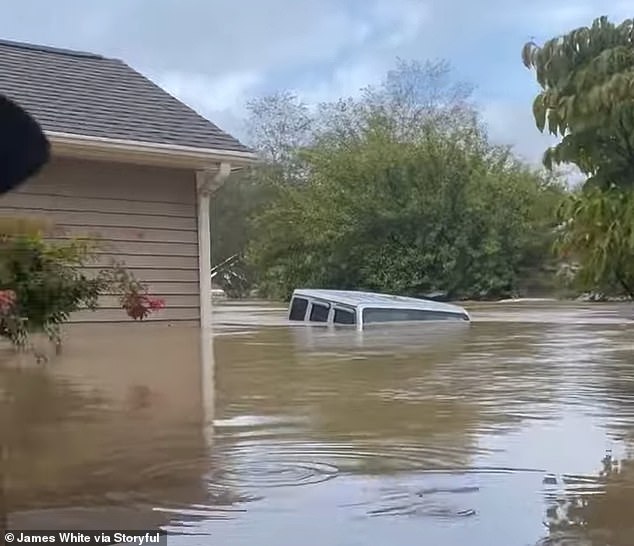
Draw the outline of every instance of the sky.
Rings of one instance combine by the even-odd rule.
[[[1,0],[0,38],[93,52],[123,60],[228,132],[244,140],[245,105],[249,99],[277,91],[291,90],[311,104],[356,95],[362,87],[380,82],[398,58],[419,61],[445,59],[453,66],[455,79],[472,83],[476,88],[474,97],[483,114],[494,142],[512,145],[519,156],[538,164],[545,148],[555,142],[552,137],[540,134],[534,124],[530,108],[538,88],[532,73],[521,64],[521,47],[529,40],[541,42],[587,24],[600,15],[607,15],[615,23],[633,15],[626,5],[630,0],[477,0],[206,0]]]

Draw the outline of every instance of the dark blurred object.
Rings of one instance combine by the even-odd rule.
[[[0,95],[0,195],[6,193],[19,185],[35,174],[48,162],[50,155],[50,145],[39,124],[22,108],[4,96]]]

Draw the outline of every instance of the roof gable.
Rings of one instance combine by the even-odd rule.
[[[85,136],[197,148],[242,152],[251,152],[247,147],[120,60],[107,58],[94,54],[0,40],[0,92],[24,107],[42,126],[45,131]]]

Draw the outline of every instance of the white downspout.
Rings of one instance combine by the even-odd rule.
[[[216,172],[202,171],[196,172],[197,199],[198,209],[198,238],[200,317],[200,325],[203,330],[212,330],[212,293],[211,270],[211,243],[210,220],[210,201],[212,193],[222,185],[231,172],[231,164],[222,162]]]
[[[215,365],[213,339],[213,333],[211,329],[206,329],[200,328],[200,341],[201,345],[200,349],[201,367],[201,396],[203,407],[203,433],[207,449],[211,449],[214,439],[215,396]]]

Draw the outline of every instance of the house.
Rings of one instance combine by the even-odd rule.
[[[51,143],[52,160],[40,173],[17,190],[0,198],[0,216],[42,217],[56,224],[55,238],[63,239],[78,236],[98,236],[106,245],[94,269],[103,268],[113,258],[123,261],[138,279],[147,283],[152,294],[165,298],[166,308],[148,319],[210,326],[211,321],[210,227],[209,208],[210,195],[221,185],[230,173],[253,162],[256,158],[252,151],[120,60],[94,54],[0,40],[0,92],[19,104],[39,121]],[[72,316],[72,322],[130,322],[115,296],[103,297],[98,311],[81,311]]]

